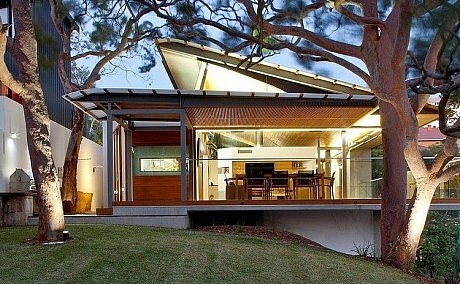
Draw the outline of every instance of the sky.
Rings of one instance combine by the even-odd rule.
[[[96,83],[96,87],[101,88],[132,88],[141,89],[145,88],[150,89],[169,89],[173,88],[168,76],[162,63],[159,55],[157,55],[157,64],[148,74],[144,74],[149,78],[146,79],[134,74],[133,72],[121,71],[121,70],[113,74],[105,75]],[[329,73],[326,77],[364,86],[366,86],[362,80],[344,68],[332,63],[321,63],[319,68],[327,70]],[[305,70],[291,54],[281,54],[267,59],[267,62],[275,63],[283,66],[316,74],[315,70]],[[132,59],[131,70],[136,71],[138,65],[136,59]]]
[[[102,76],[101,80],[96,83],[96,87],[101,88],[122,88],[145,89],[172,89],[173,87],[162,63],[158,61],[158,64],[147,74],[147,78],[141,78],[140,75],[136,75],[131,72],[119,71],[113,74],[106,75]],[[133,67],[134,71],[137,67]]]
[[[173,88],[163,65],[161,61],[161,57],[157,53],[157,65],[147,74],[142,74],[143,77],[136,73],[137,68],[139,65],[139,59],[131,59],[131,61],[125,62],[125,68],[131,71],[125,71],[119,70],[116,72],[102,76],[101,80],[96,83],[96,87],[101,88],[135,88],[140,89],[144,88],[151,89],[169,89]],[[324,76],[326,77],[360,85],[365,87],[365,83],[359,78],[343,68],[337,65],[328,63],[323,63],[318,67],[328,71],[328,75]],[[315,70],[307,70],[301,66],[294,56],[285,52],[284,54],[268,58],[266,61],[287,67],[304,71],[316,74]],[[6,21],[8,17],[6,13],[6,9],[0,9],[0,17]],[[91,70],[92,63],[87,64]]]
[[[164,68],[161,62],[161,58],[157,53],[156,57],[157,61],[157,65],[147,74],[149,79],[147,81],[144,79],[131,73],[122,71],[112,74],[104,76],[95,86],[100,87],[139,88],[159,89],[172,88],[172,85]],[[320,75],[345,82],[362,86],[366,86],[364,81],[349,71],[339,65],[325,62],[315,63],[316,70],[327,70],[328,74],[327,75],[319,73]],[[318,72],[313,69],[308,70],[303,67],[290,51],[282,51],[280,55],[273,56],[266,59],[266,61],[286,67],[294,69],[298,69],[302,71],[317,74]],[[206,31],[217,38],[222,37],[220,31],[216,31],[210,28]],[[366,70],[363,63],[355,59],[346,58],[351,62]],[[133,61],[134,68],[130,68],[131,70],[136,69],[139,64]],[[154,17],[150,21],[157,23],[158,19]],[[344,35],[338,33],[330,33],[339,37]],[[345,57],[341,55],[337,56]]]

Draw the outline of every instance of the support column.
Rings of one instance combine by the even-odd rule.
[[[180,139],[181,161],[181,200],[186,202],[187,198],[187,153],[186,148],[187,144],[186,135],[186,119],[185,112],[184,110],[180,110]]]
[[[111,103],[108,104],[107,119],[107,131],[106,135],[107,145],[106,144],[107,152],[107,165],[106,169],[107,179],[107,207],[110,208],[112,207],[113,196],[114,192],[114,169],[113,148],[114,150],[113,141],[113,119],[112,108]]]
[[[125,151],[126,155],[125,162],[125,172],[126,178],[125,176],[126,186],[126,200],[129,201],[133,201],[133,198],[132,171],[132,123],[129,124],[129,129],[125,127]]]
[[[348,174],[348,158],[347,160],[348,154],[348,145],[346,131],[342,131],[341,133],[342,143],[342,196],[343,198],[348,191],[348,179],[349,181]]]
[[[193,129],[189,132],[191,133],[190,142],[190,149],[191,159],[189,171],[190,182],[189,180],[190,191],[189,191],[191,195],[190,198],[192,200],[197,200],[197,195],[195,189],[196,189],[198,184],[197,171],[199,164],[197,157],[199,157],[198,146],[196,138],[196,133]]]
[[[259,130],[255,132],[256,136],[256,147],[263,147],[263,131],[261,130]]]
[[[317,142],[317,146],[316,163],[316,173],[320,174],[321,172],[322,174],[321,163],[321,145],[319,136],[318,135]]]

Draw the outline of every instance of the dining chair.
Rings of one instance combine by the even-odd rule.
[[[255,198],[259,197],[262,199],[268,199],[269,195],[267,191],[267,187],[266,178],[265,176],[251,176],[245,178],[245,186],[246,190],[251,197],[252,200],[254,196]]]
[[[307,188],[309,192],[309,197],[310,199],[313,194],[311,193],[314,193],[315,197],[315,199],[318,199],[318,189],[319,191],[317,178],[315,175],[313,169],[312,171],[302,170],[298,170],[298,172],[297,176],[294,180],[294,189],[297,193],[300,188]]]
[[[324,176],[323,178],[324,182],[324,186],[325,188],[329,188],[329,192],[331,200],[332,199],[334,199],[334,189],[335,173],[334,171],[330,177]]]
[[[274,172],[269,178],[270,182],[269,183],[271,195],[273,194],[273,190],[276,189],[280,190],[278,189],[284,190],[284,196],[287,200],[287,198],[291,198],[289,184],[289,178],[288,171],[274,171]]]

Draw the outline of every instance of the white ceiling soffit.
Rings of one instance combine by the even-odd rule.
[[[217,77],[218,81],[228,81],[227,73],[207,74],[203,72],[205,61],[210,62],[214,62],[219,65],[227,65],[233,67],[242,62],[245,57],[237,54],[229,53],[201,45],[181,40],[168,38],[157,40],[157,45],[170,71],[171,80],[175,80],[178,88],[193,89],[202,86],[202,76],[212,76],[214,85],[219,83],[214,82]],[[255,73],[262,74],[309,86],[333,93],[364,94],[371,94],[371,90],[368,88],[298,70],[297,70],[263,61],[250,67],[250,71]],[[233,88],[240,88],[245,87],[245,91],[267,91],[267,89],[252,89],[251,85],[243,84],[241,80],[237,86],[230,86]],[[238,73],[221,67],[220,68],[238,75]],[[214,71],[209,68],[210,64],[207,68],[208,71]],[[214,64],[213,67],[220,67]],[[244,65],[240,67],[244,69]],[[232,90],[228,88],[224,90]]]
[[[222,67],[198,60],[196,57],[187,55],[186,54],[167,49],[162,52],[176,88],[190,90],[197,89],[202,90],[225,91],[245,91],[268,92],[275,92],[279,93],[285,91],[271,85]]]
[[[133,121],[134,127],[169,127],[180,127],[180,122],[162,121]]]

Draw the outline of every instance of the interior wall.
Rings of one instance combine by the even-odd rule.
[[[317,152],[316,147],[240,147],[236,148],[226,148],[218,149],[218,167],[229,167],[229,175],[234,176],[237,174],[244,174],[244,161],[252,162],[255,161],[275,162],[275,170],[293,170],[292,165],[292,161],[300,161],[299,169],[312,170],[316,170],[316,162]]]

